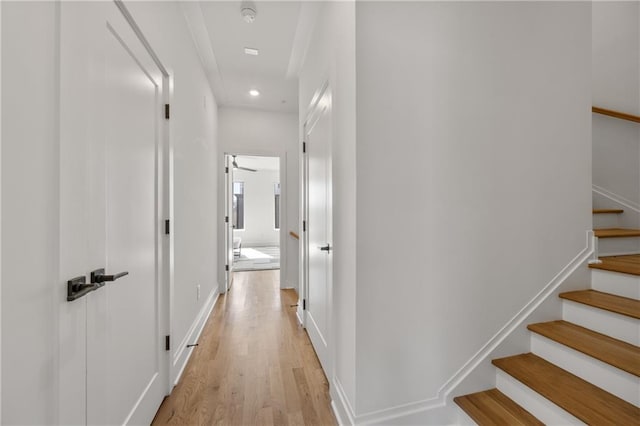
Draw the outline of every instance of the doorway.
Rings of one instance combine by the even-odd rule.
[[[280,157],[276,156],[237,154],[226,154],[227,171],[226,182],[226,218],[227,261],[230,271],[229,284],[231,284],[233,272],[250,271],[279,270],[285,256],[281,251],[283,234],[282,230],[286,228],[285,206],[283,176]]]

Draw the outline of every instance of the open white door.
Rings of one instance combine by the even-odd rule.
[[[306,150],[305,169],[302,174],[305,178],[305,210],[306,230],[303,241],[305,245],[305,259],[303,263],[306,277],[305,293],[303,303],[305,307],[305,326],[327,377],[330,376],[332,362],[331,357],[331,344],[332,274],[331,220],[332,204],[331,181],[331,101],[329,89],[325,87],[314,106],[304,127]]]
[[[224,226],[225,232],[225,291],[229,291],[232,283],[232,272],[234,256],[233,251],[233,169],[230,155],[225,155],[225,209],[225,222]]]
[[[162,225],[159,212],[162,189],[158,175],[161,162],[161,124],[163,73],[140,38],[138,31],[123,5],[111,2],[61,2],[61,85],[60,122],[61,142],[60,271],[63,282],[75,276],[81,277],[75,288],[67,288],[60,312],[60,424],[149,424],[166,393],[168,374],[163,338],[168,313],[163,304],[162,268],[159,262]]]

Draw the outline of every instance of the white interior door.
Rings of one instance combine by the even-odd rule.
[[[227,292],[230,288],[232,283],[232,271],[234,258],[233,247],[233,169],[230,155],[225,155],[225,222],[224,226],[225,232],[225,288]]]
[[[166,356],[162,339],[167,311],[161,305],[161,269],[158,261],[160,244],[159,197],[160,129],[162,94],[162,76],[148,52],[114,2],[61,2],[61,126],[60,229],[61,251],[60,270],[63,281],[75,276],[84,276],[87,283],[85,292],[80,287],[68,294],[74,300],[62,302],[60,329],[60,424],[150,424],[167,388]],[[93,278],[89,272],[101,269]]]
[[[328,89],[325,89],[305,126],[305,136],[307,161],[306,228],[307,260],[306,315],[305,324],[312,343],[327,376],[330,374],[331,354],[332,263],[331,228],[332,195],[331,190],[331,130],[330,95]]]

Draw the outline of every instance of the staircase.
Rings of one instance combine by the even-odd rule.
[[[539,425],[543,424],[640,425],[640,254],[602,257],[601,262],[589,265],[592,270],[592,286],[583,290],[561,293],[562,305],[562,319],[548,322],[528,325],[531,341],[530,352],[493,360],[492,364],[496,367],[496,388],[453,398],[461,409],[460,424],[499,425]],[[596,238],[640,238],[640,230],[607,227],[593,230]],[[621,209],[594,210],[594,215],[620,215]]]

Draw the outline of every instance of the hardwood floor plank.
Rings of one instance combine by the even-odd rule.
[[[162,404],[152,425],[332,425],[337,423],[330,406],[328,384],[305,330],[299,326],[295,314],[297,295],[294,290],[279,290],[279,271],[235,272],[233,285],[229,293],[220,297],[196,347],[179,383]]]

